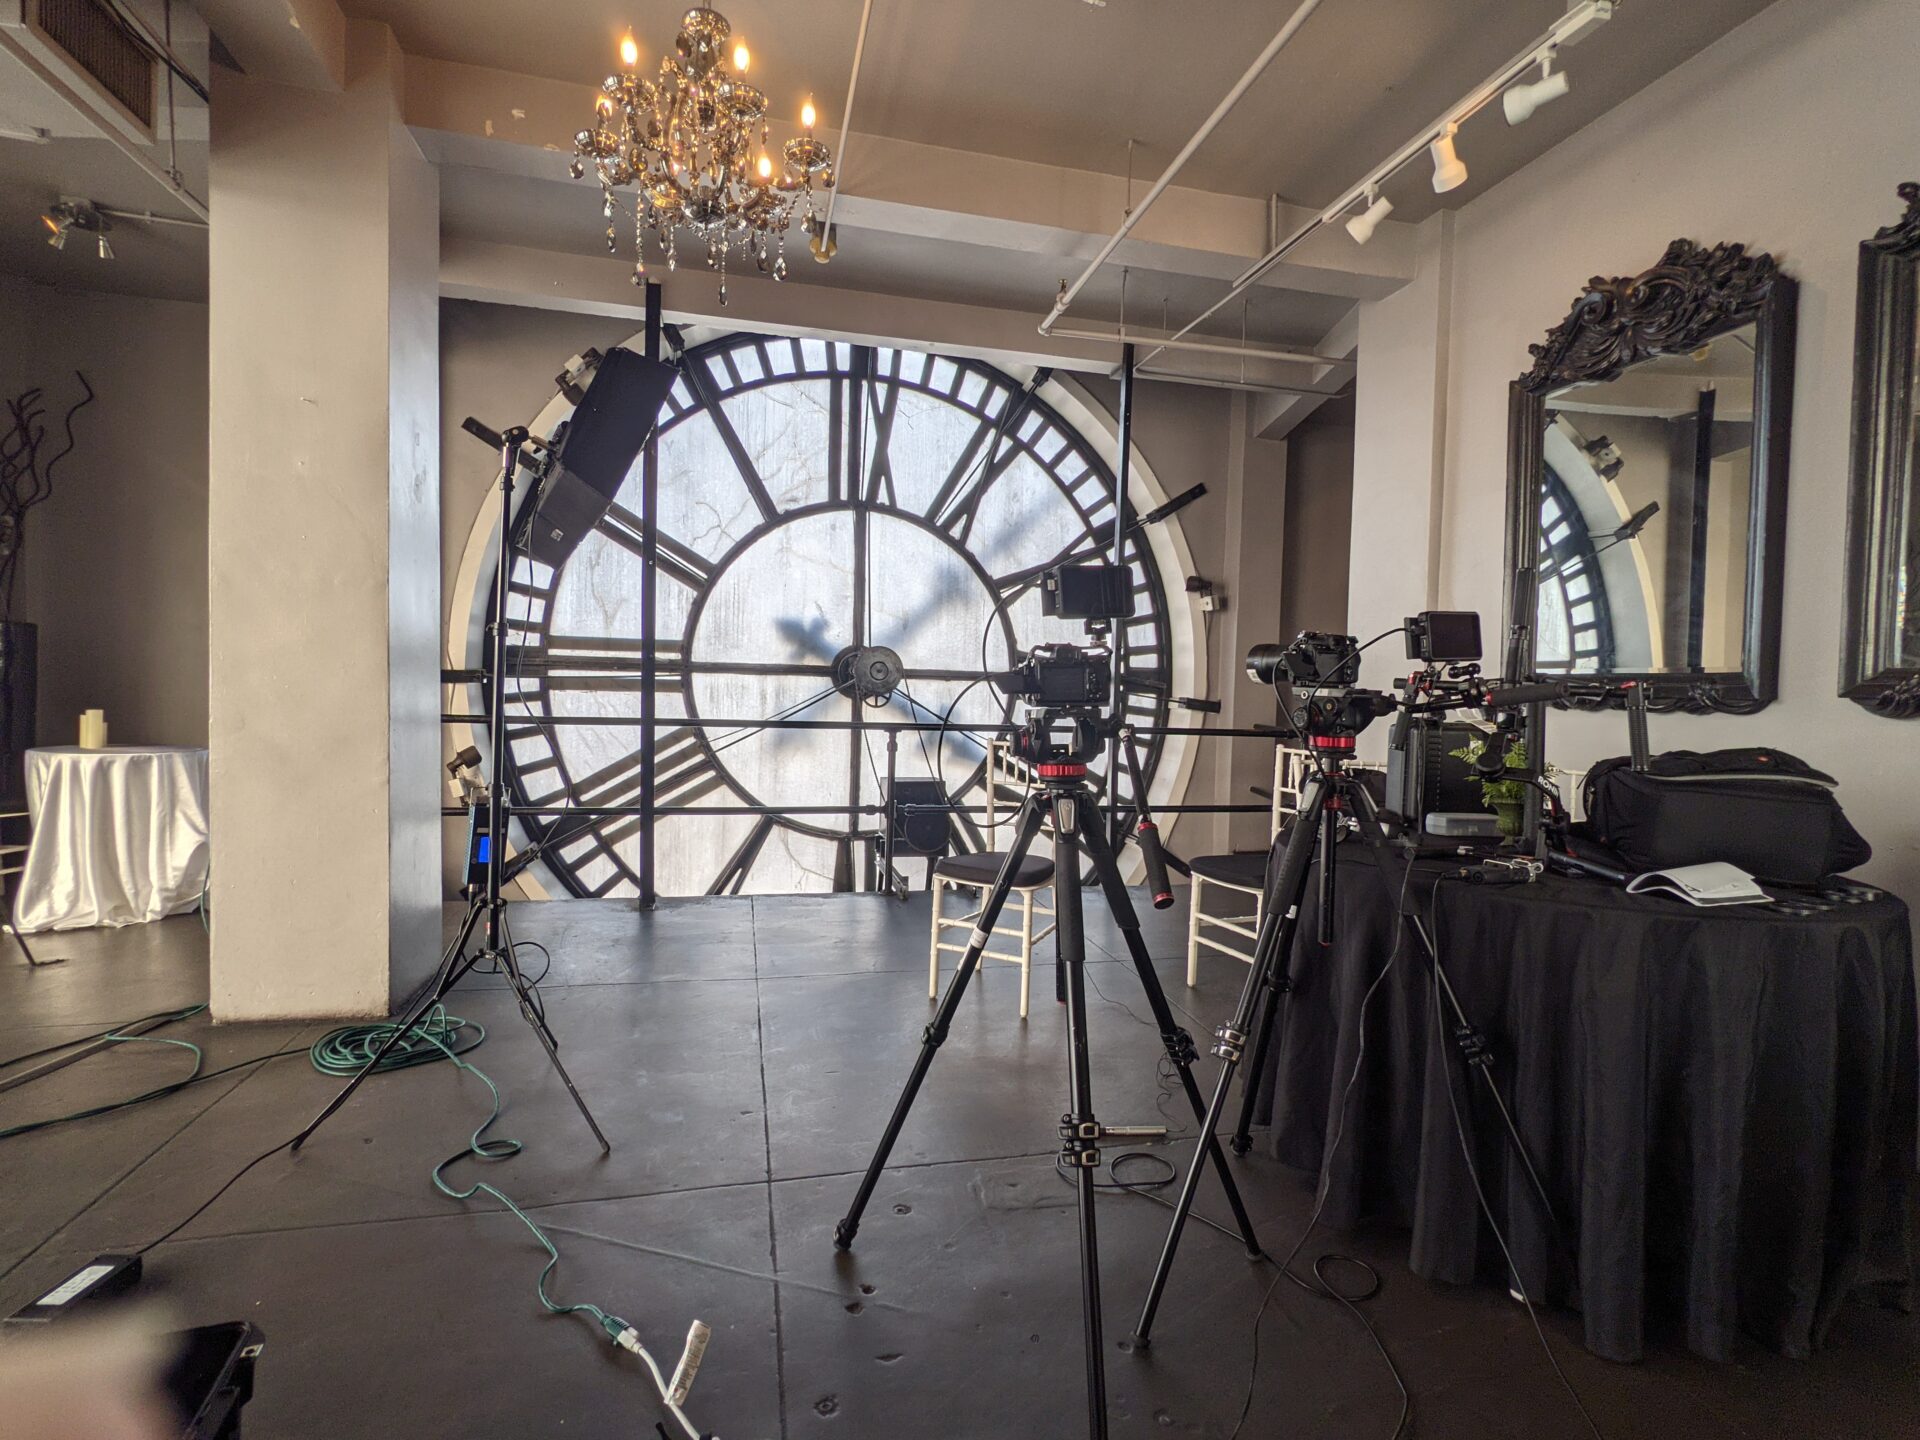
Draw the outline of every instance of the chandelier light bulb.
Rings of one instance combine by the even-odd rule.
[[[1541,59],[1541,75],[1538,81],[1516,84],[1504,92],[1502,103],[1507,122],[1511,127],[1522,124],[1544,105],[1567,94],[1570,89],[1570,80],[1566,72],[1552,70],[1552,57],[1549,53]]]
[[[1367,206],[1363,212],[1348,219],[1344,227],[1356,244],[1365,245],[1371,238],[1377,227],[1394,209],[1392,202],[1371,186],[1367,192]]]
[[[641,48],[630,31],[617,44],[624,71],[604,78],[598,87],[594,124],[575,133],[569,174],[599,182],[608,250],[618,251],[619,190],[633,186],[630,215],[635,243],[635,284],[645,282],[644,246],[657,242],[667,269],[701,260],[719,276],[722,305],[729,266],[744,260],[775,281],[787,276],[786,235],[795,218],[814,216],[817,196],[834,186],[832,150],[813,134],[820,117],[811,95],[800,109],[801,132],[774,146],[769,136],[769,97],[744,79],[753,58],[746,43],[711,5],[697,4],[684,12],[672,46],[661,47],[654,76],[640,77]]]
[[[1434,166],[1432,185],[1434,192],[1443,194],[1455,189],[1466,182],[1468,175],[1467,167],[1458,157],[1455,141],[1458,125],[1449,123],[1429,147]]]

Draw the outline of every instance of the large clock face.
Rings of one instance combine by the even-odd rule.
[[[657,687],[656,886],[661,895],[824,890],[859,882],[887,777],[940,780],[956,803],[984,804],[987,741],[967,727],[1008,722],[1018,711],[981,673],[1006,669],[1035,642],[1087,639],[1082,624],[1043,616],[1032,573],[1040,566],[1112,553],[1112,471],[1034,386],[979,362],[809,340],[737,336],[686,349],[658,433]],[[644,515],[638,462],[608,514],[559,570],[516,560],[508,656],[509,776],[521,805],[634,806],[640,802],[640,730],[627,724],[543,724],[554,717],[624,720],[639,715]],[[631,815],[591,822],[564,816],[529,823],[553,880],[575,895],[637,894],[643,833]],[[1164,722],[1173,673],[1160,571],[1137,529],[1125,542],[1138,608],[1116,637],[1128,711],[1141,724]],[[877,646],[898,652],[905,676],[885,705],[867,704],[836,685],[835,661],[853,649]],[[775,718],[857,721],[857,729],[780,730],[749,723]],[[991,848],[983,816],[956,818],[960,848]],[[889,756],[888,722],[947,723],[946,733],[898,733]],[[773,807],[773,815],[710,813],[750,805]],[[1142,746],[1150,773],[1162,747]]]

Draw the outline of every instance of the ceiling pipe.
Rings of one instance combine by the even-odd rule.
[[[1064,284],[1050,311],[1038,328],[1042,335],[1052,336],[1054,326],[1083,288],[1166,189],[1195,152],[1225,118],[1317,7],[1321,0],[1304,0],[1158,178],[1078,277],[1070,284]]]
[[[1613,16],[1612,0],[1580,0],[1549,30],[1389,156],[1320,213],[1280,241],[1236,279],[1226,294],[1140,359],[1142,365],[1211,318],[1272,269],[1284,257],[1317,230],[1333,222],[1411,161],[1427,153],[1429,145],[1484,107],[1538,63],[1545,54],[1577,42]]]
[[[1335,398],[1347,392],[1346,382],[1331,388],[1293,386],[1250,379],[1204,376],[1163,369],[1146,369],[1136,365],[1134,372],[1136,378],[1162,380],[1178,384],[1243,392],[1302,397]],[[1118,367],[1108,373],[1108,379],[1117,379],[1120,372]]]
[[[1051,338],[1097,341],[1122,344],[1154,345],[1159,348],[1217,354],[1265,361],[1323,366],[1352,366],[1352,359],[1324,355],[1292,349],[1245,346],[1223,342],[1181,339],[1131,332],[1122,327],[1113,330],[1067,327],[1056,327]]]
[[[839,136],[834,186],[828,193],[827,203],[821,225],[822,245],[832,243],[832,223],[835,205],[846,171],[847,146],[852,112],[862,65],[864,46],[872,10],[872,0],[864,0],[862,13],[858,28],[850,78]]]

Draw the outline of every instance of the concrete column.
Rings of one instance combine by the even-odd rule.
[[[217,69],[212,112],[210,290],[210,611],[214,925],[211,998],[216,1019],[379,1014],[430,971],[438,953],[438,179],[401,124],[402,54],[384,25],[349,22],[343,89],[274,85]]]
[[[1416,278],[1393,296],[1359,305],[1348,619],[1350,632],[1364,642],[1422,609],[1437,607],[1443,511],[1454,244],[1454,212],[1441,211],[1420,226]],[[1385,690],[1405,667],[1404,645],[1387,639],[1367,653],[1361,683]],[[1361,736],[1358,752],[1362,758],[1384,759],[1387,727],[1377,724]],[[1497,660],[1501,640],[1498,617],[1483,616],[1483,640]]]

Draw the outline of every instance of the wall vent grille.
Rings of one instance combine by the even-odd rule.
[[[37,0],[35,30],[61,50],[142,125],[150,130],[154,121],[154,59],[100,0]]]

